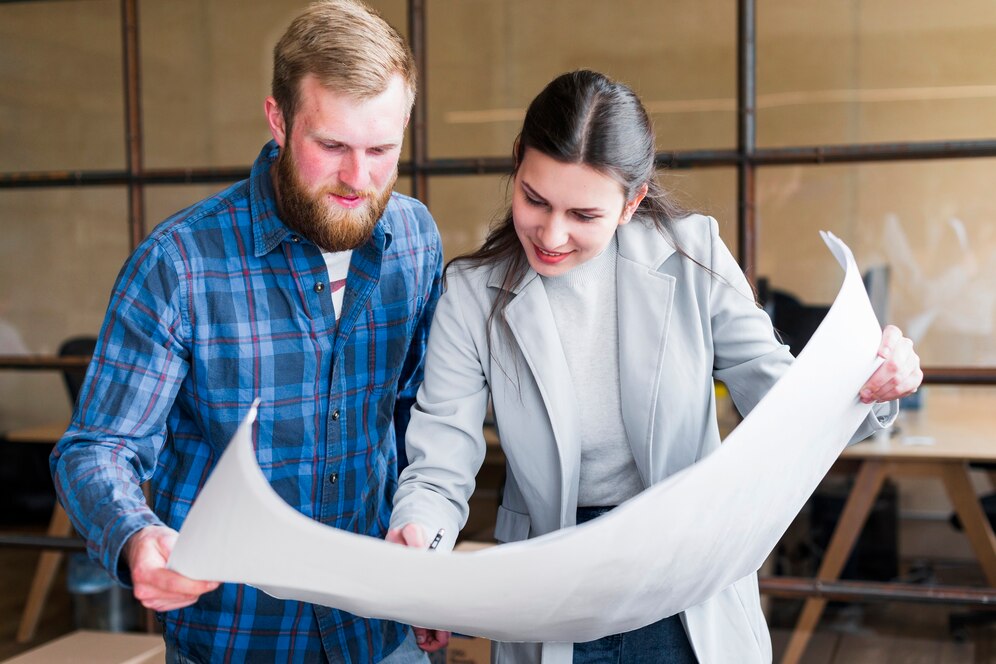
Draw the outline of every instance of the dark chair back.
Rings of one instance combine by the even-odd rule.
[[[90,336],[70,337],[59,346],[58,357],[76,356],[91,357],[95,349],[97,338]],[[64,368],[63,375],[71,403],[75,405],[85,377],[86,367]]]

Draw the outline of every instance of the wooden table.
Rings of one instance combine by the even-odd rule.
[[[996,387],[925,387],[921,410],[902,410],[897,421],[897,434],[891,437],[879,437],[848,447],[840,458],[860,463],[857,476],[817,574],[818,580],[837,580],[852,550],[886,477],[931,477],[942,481],[990,587],[996,587],[996,537],[974,491],[969,474],[969,464],[973,462],[996,463]],[[782,664],[794,664],[799,661],[825,607],[826,599],[812,598],[807,600],[782,659]]]

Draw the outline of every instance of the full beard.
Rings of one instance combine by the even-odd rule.
[[[371,237],[373,230],[388,204],[397,176],[396,170],[387,186],[382,191],[372,190],[357,191],[341,185],[323,187],[313,193],[302,183],[292,160],[289,142],[281,149],[277,159],[275,172],[281,219],[290,228],[299,233],[325,251],[336,252],[354,249],[362,245]],[[340,196],[362,196],[366,202],[358,208],[352,210],[339,208],[329,199],[332,194]]]

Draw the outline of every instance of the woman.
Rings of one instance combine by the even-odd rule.
[[[559,76],[531,103],[515,147],[511,210],[476,253],[452,261],[430,335],[425,378],[406,436],[410,464],[401,476],[388,540],[425,547],[427,532],[446,531],[449,546],[468,515],[467,503],[486,449],[481,430],[490,396],[507,462],[507,477],[494,535],[503,543],[538,536],[594,518],[717,449],[720,441],[715,415],[714,378],[726,383],[740,412],[747,414],[786,370],[793,357],[776,339],[767,315],[757,307],[744,276],[719,237],[714,219],[683,213],[667,196],[656,180],[654,135],[646,111],[631,89],[592,71],[579,71]],[[581,644],[495,644],[492,659],[515,662],[672,662],[771,661],[770,643],[759,602],[756,578],[752,573],[697,607],[632,632]],[[910,341],[891,325],[884,332],[879,354],[887,359],[862,388],[860,397],[865,403],[891,401],[915,390],[923,377]],[[875,407],[856,439],[880,428],[895,404]],[[447,634],[417,629],[417,636],[430,651],[446,641]]]

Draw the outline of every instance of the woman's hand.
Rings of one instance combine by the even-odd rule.
[[[884,328],[878,355],[885,360],[862,387],[859,394],[860,400],[864,403],[885,402],[894,400],[916,392],[923,379],[919,358],[914,350],[912,341],[904,336],[898,327],[889,325]]]
[[[418,524],[410,523],[401,528],[389,530],[385,537],[386,541],[416,548],[427,549],[426,537],[423,530]],[[447,631],[413,627],[417,644],[423,651],[434,652],[443,648],[448,644],[451,632]]]

